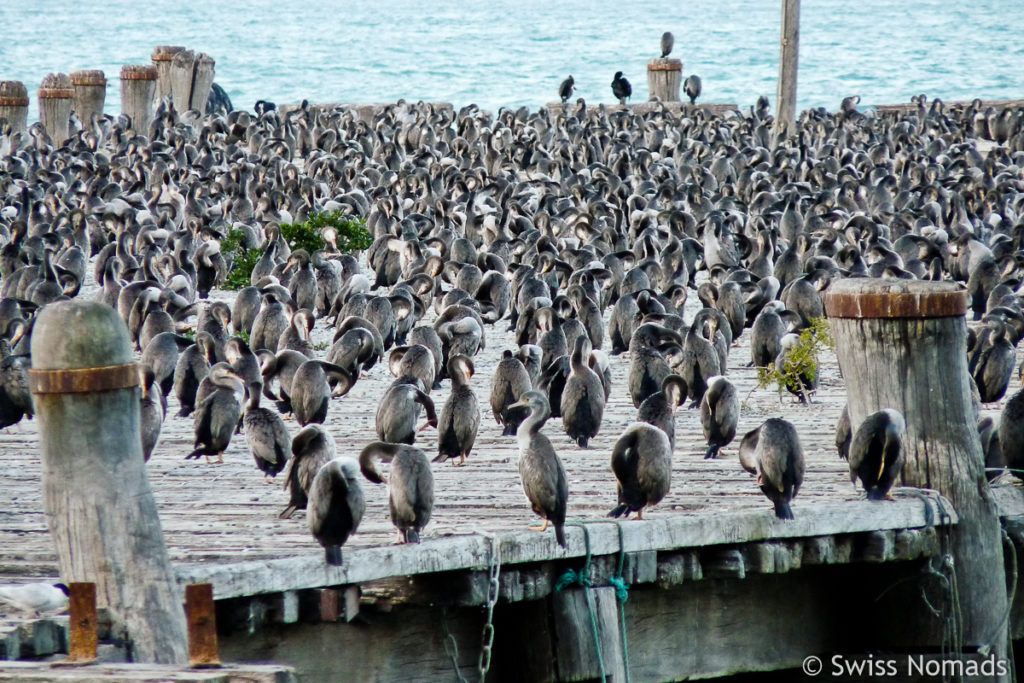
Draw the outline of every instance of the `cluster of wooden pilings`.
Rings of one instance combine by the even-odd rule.
[[[167,45],[154,48],[149,65],[124,65],[120,72],[121,113],[130,118],[134,129],[145,132],[152,121],[157,101],[168,99],[178,111],[197,110],[204,113],[215,75],[215,59],[204,53],[197,53],[184,47]],[[44,77],[37,92],[40,122],[58,147],[69,137],[72,111],[84,125],[103,113],[105,107],[107,79],[103,71],[90,69],[63,73],[51,73]],[[0,125],[6,122],[12,133],[26,132],[28,125],[29,93],[22,81],[0,80]]]

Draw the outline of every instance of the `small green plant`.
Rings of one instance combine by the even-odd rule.
[[[331,230],[339,252],[348,253],[364,250],[372,244],[372,239],[363,219],[346,215],[339,211],[331,212],[312,213],[305,222],[281,224],[281,235],[291,250],[303,249],[310,253],[327,247],[324,233]],[[228,290],[239,290],[251,284],[251,272],[264,253],[262,249],[245,249],[243,242],[244,234],[238,230],[230,230],[221,243],[221,253],[232,264],[223,287]]]
[[[314,344],[313,346],[314,350],[321,351],[327,350],[332,345],[326,341],[322,341]]]
[[[233,335],[243,340],[246,344],[250,344],[250,332],[243,329],[238,331]]]
[[[225,279],[224,288],[231,291],[239,290],[251,284],[250,279],[251,273],[256,264],[262,256],[263,250],[259,249],[246,249],[243,242],[245,235],[241,230],[231,229],[221,243],[221,252],[232,266]]]
[[[196,332],[194,328],[186,327],[178,330],[177,333],[181,336],[194,340]]]
[[[834,349],[834,341],[828,321],[823,317],[811,319],[811,325],[800,332],[797,343],[790,349],[781,370],[777,365],[759,368],[757,374],[758,382],[757,387],[763,389],[775,385],[780,393],[786,390],[802,397],[805,401],[809,398],[804,383],[815,383],[819,370],[819,354],[822,349]]]

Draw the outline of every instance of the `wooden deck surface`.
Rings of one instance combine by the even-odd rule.
[[[744,534],[762,534],[762,538],[839,533],[835,526],[836,510],[854,526],[870,526],[890,517],[907,521],[906,526],[921,526],[921,500],[900,495],[897,502],[868,503],[849,479],[846,463],[838,458],[834,445],[835,425],[844,402],[844,390],[833,354],[824,353],[820,387],[812,405],[801,405],[771,389],[756,389],[756,374],[749,363],[749,330],[730,353],[728,378],[736,384],[742,398],[739,436],[768,418],[781,416],[795,423],[806,453],[808,471],[794,506],[796,523],[777,522],[753,478],[738,466],[735,441],[715,460],[704,460],[705,443],[697,410],[679,409],[671,491],[645,522],[628,521],[636,551],[660,529],[728,527],[732,536],[680,535],[677,544],[739,542]],[[184,581],[232,573],[224,565],[296,567],[290,560],[309,568],[322,563],[322,550],[309,534],[303,512],[288,520],[277,519],[288,500],[281,477],[269,484],[255,467],[242,435],[235,436],[220,466],[183,459],[192,447],[192,419],[174,417],[178,406],[171,396],[167,422],[148,468],[170,554]],[[477,358],[473,385],[484,413],[475,449],[464,467],[434,464],[436,500],[433,517],[418,548],[391,552],[397,536],[388,516],[386,487],[363,482],[368,507],[361,526],[345,547],[346,568],[321,575],[324,586],[382,573],[382,557],[420,555],[435,570],[479,560],[452,552],[451,537],[479,534],[521,532],[538,521],[529,508],[519,482],[515,437],[503,437],[490,415],[488,399],[492,371],[504,348],[514,348],[506,321],[487,328],[487,347]],[[36,421],[24,422],[0,433],[4,467],[0,489],[0,582],[39,580],[56,576],[55,552],[47,532],[42,508]],[[563,460],[569,476],[569,519],[601,521],[616,502],[616,485],[608,463],[612,445],[636,414],[627,392],[628,353],[612,358],[614,385],[602,427],[588,450],[581,450],[566,437],[557,418],[544,427]],[[339,453],[353,455],[375,437],[374,416],[382,391],[392,380],[385,365],[378,364],[344,398],[332,400],[326,426],[338,441]],[[416,442],[430,456],[436,454],[436,430],[427,430]],[[218,597],[242,593],[239,582],[217,585]],[[450,392],[450,381],[431,394],[439,410]],[[318,322],[313,341],[329,342],[333,331]],[[581,529],[570,532],[572,555],[582,554]],[[503,553],[523,544],[518,535],[503,538]],[[564,556],[551,539],[537,539],[555,557]],[[687,305],[687,320],[700,305],[692,293]],[[408,573],[408,562],[385,565]],[[518,560],[536,559],[537,546]],[[230,300],[230,293],[214,292],[214,298]],[[1015,377],[1008,393],[1020,388]],[[259,587],[242,580],[248,591]],[[472,547],[486,548],[481,538]],[[293,435],[299,425],[289,422]]]

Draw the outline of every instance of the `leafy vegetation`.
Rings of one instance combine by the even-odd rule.
[[[372,239],[362,219],[348,216],[340,212],[312,213],[306,221],[281,225],[281,236],[292,250],[303,249],[310,253],[328,246],[324,236],[326,230],[331,230],[336,238],[337,247],[343,254],[364,250],[371,245]],[[244,232],[231,229],[221,243],[221,252],[231,265],[223,288],[229,290],[238,290],[250,285],[252,271],[264,253],[262,249],[246,249],[244,245]]]
[[[780,393],[787,390],[807,398],[804,392],[804,378],[812,383],[816,380],[819,369],[819,354],[825,348],[834,350],[834,342],[829,323],[825,317],[813,318],[810,326],[799,333],[798,341],[791,349],[781,369],[774,365],[757,369],[758,388],[768,388],[774,384]]]

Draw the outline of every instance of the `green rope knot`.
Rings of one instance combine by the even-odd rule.
[[[623,602],[627,601],[628,597],[629,586],[621,576],[614,576],[609,579],[609,585],[615,588],[616,596],[619,602]]]
[[[560,592],[565,588],[572,585],[578,585],[588,587],[592,585],[589,576],[589,570],[585,568],[579,571],[571,569],[567,569],[557,580],[554,587],[556,592]]]

